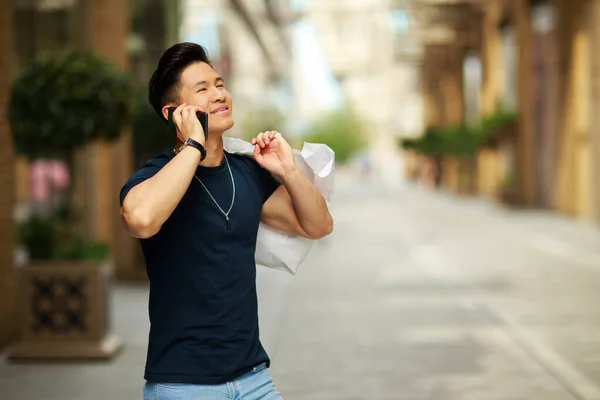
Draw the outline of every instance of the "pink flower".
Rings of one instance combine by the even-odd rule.
[[[30,180],[30,190],[32,200],[36,202],[47,202],[50,198],[51,191],[52,187],[60,189],[66,189],[70,183],[70,173],[65,163],[57,160],[38,160],[30,164],[29,174]]]

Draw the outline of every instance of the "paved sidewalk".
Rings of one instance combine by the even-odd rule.
[[[272,375],[287,400],[545,400],[600,399],[600,310],[597,305],[600,276],[600,230],[547,213],[506,211],[477,199],[460,199],[411,187],[388,190],[378,183],[354,182],[343,176],[338,179],[334,209],[335,234],[318,244],[295,278],[276,271],[260,270],[261,318],[265,343],[273,359]],[[10,365],[0,359],[0,398],[8,400],[117,400],[140,399],[147,330],[147,287],[118,285],[114,293],[115,329],[126,341],[125,351],[108,364]]]

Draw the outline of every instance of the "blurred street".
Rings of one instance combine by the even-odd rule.
[[[479,199],[464,199],[411,186],[388,190],[381,183],[354,181],[341,172],[337,177],[334,206],[335,234],[319,243],[293,280],[281,272],[270,272],[270,282],[261,282],[261,287],[284,285],[285,290],[261,296],[263,334],[273,361],[271,371],[285,400],[379,400],[384,399],[407,400],[538,400],[600,399],[600,311],[596,304],[600,275],[600,231],[554,214],[537,211],[509,211]],[[108,364],[10,364],[0,361],[0,383],[2,400],[124,400],[140,398],[147,336],[147,291],[144,285],[132,286],[119,283],[113,295],[115,330],[125,341],[124,351]]]

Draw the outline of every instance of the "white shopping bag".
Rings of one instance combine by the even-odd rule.
[[[256,264],[262,266],[286,271],[292,274],[296,273],[299,266],[311,250],[314,241],[297,236],[292,236],[269,227],[261,223],[259,227],[255,256]],[[302,172],[315,186],[323,196],[326,202],[330,203],[333,189],[333,178],[335,155],[332,149],[328,145],[309,143],[305,142],[301,151],[294,150],[296,162]],[[236,138],[224,137],[224,149],[230,153],[236,153],[251,156],[255,147],[250,143]]]

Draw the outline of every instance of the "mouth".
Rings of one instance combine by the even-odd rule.
[[[213,115],[227,115],[229,112],[229,107],[227,106],[221,106],[223,107],[219,107],[211,112],[210,114]]]

